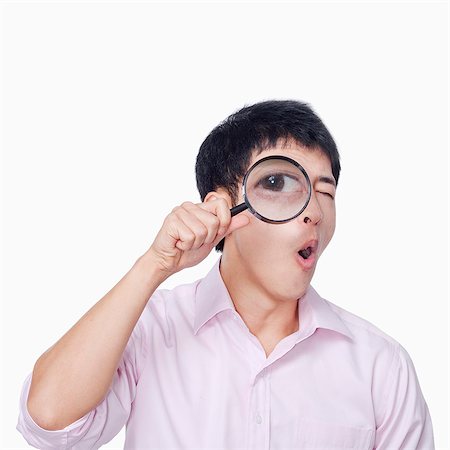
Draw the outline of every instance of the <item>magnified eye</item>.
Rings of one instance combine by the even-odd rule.
[[[277,174],[272,174],[262,177],[258,182],[256,187],[261,187],[268,190],[277,192],[286,191],[288,192],[298,190],[299,186],[299,182],[297,178],[286,174],[279,173]]]
[[[259,183],[263,188],[272,190],[277,191],[281,191],[285,185],[284,176],[280,175],[271,175],[271,176],[263,178]]]

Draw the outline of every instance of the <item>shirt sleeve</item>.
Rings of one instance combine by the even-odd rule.
[[[142,320],[140,318],[131,335],[114,375],[112,383],[104,399],[95,408],[73,423],[60,430],[46,430],[37,425],[29,414],[27,407],[27,401],[32,378],[32,373],[28,375],[23,384],[19,405],[19,416],[16,428],[31,446],[42,450],[51,449],[71,449],[78,450],[97,449],[115,437],[127,421],[130,414],[138,382],[143,369],[146,356],[145,334]]]
[[[434,439],[431,419],[427,405],[423,396],[412,360],[406,350],[398,343],[390,370],[386,375],[387,382],[385,404],[383,418],[376,431],[375,450],[391,450],[395,449],[412,450],[435,450]]]

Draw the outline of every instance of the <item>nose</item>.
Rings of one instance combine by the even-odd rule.
[[[314,224],[318,224],[323,218],[323,214],[318,201],[316,195],[313,190],[309,203],[303,212],[298,217],[299,221],[307,223],[310,221]],[[309,221],[306,219],[310,219]]]

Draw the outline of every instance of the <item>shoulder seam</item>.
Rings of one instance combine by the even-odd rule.
[[[339,314],[340,319],[345,323],[351,324],[353,326],[361,328],[381,338],[389,344],[395,347],[399,345],[397,341],[375,325],[368,322],[368,327],[365,319],[357,317],[362,321],[360,322],[354,321],[350,319]],[[332,303],[327,300],[327,301],[334,310],[334,307],[343,311],[347,315],[352,313]]]
[[[394,384],[394,380],[392,379],[394,372],[394,362],[397,362],[396,366],[399,367],[399,351],[400,345],[395,345],[394,347],[391,361],[389,365],[388,376],[387,389],[385,389],[385,395],[383,396],[383,400],[384,406],[382,414],[381,413],[382,423],[383,423],[387,412],[388,402]]]

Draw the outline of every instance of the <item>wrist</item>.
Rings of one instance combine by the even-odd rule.
[[[135,268],[139,271],[145,283],[148,284],[155,285],[155,289],[158,286],[168,278],[170,277],[171,273],[163,269],[163,268],[156,257],[151,248],[145,253],[140,257],[139,257],[135,264]]]

